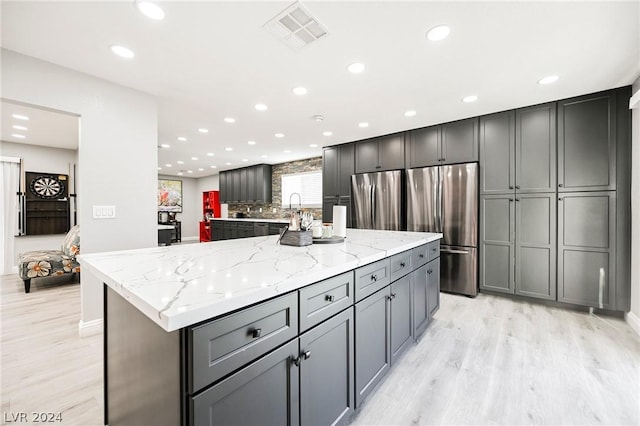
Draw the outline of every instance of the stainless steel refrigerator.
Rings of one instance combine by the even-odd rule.
[[[478,163],[473,163],[430,167],[408,170],[406,182],[407,198],[407,231],[435,232],[442,233],[440,262],[441,272],[441,290],[475,297],[478,291],[477,270],[478,196]]]
[[[351,177],[354,206],[355,227],[361,229],[396,230],[401,230],[403,217],[402,213],[403,201],[402,197],[403,181],[402,171],[377,172],[353,175]]]

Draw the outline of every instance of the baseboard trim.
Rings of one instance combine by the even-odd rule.
[[[625,320],[638,335],[640,335],[640,318],[632,312],[630,311],[626,313],[625,314]]]
[[[103,318],[98,319],[85,322],[81,320],[79,322],[79,334],[80,338],[83,338],[99,334],[103,332]]]

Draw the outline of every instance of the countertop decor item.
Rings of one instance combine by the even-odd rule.
[[[286,230],[283,235],[280,239],[280,244],[283,245],[297,246],[299,247],[311,245],[313,242],[312,231],[296,231]]]

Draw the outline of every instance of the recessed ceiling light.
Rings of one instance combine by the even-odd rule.
[[[466,103],[470,103],[474,102],[478,100],[478,96],[474,95],[470,95],[463,98],[462,101]]]
[[[327,136],[331,136],[334,134],[330,131],[326,131],[322,133],[324,134],[322,135]]]
[[[247,162],[250,160],[246,159],[242,159],[242,162]]]
[[[538,84],[543,85],[550,84],[556,82],[559,78],[559,76],[555,75],[551,75],[543,78],[538,81]]]
[[[208,133],[209,131],[208,129],[204,128],[200,128],[197,130],[201,133]]]
[[[211,165],[210,168],[215,169],[213,168],[217,168],[217,166],[213,165]]]
[[[181,172],[176,173],[180,176],[181,176],[184,174]]]
[[[144,15],[151,19],[160,20],[164,19],[165,15],[164,11],[156,4],[152,2],[148,1],[141,0],[137,0],[135,3],[138,10]]]
[[[28,121],[29,119],[29,117],[21,114],[12,114],[12,116],[13,118],[25,121]]]
[[[363,72],[365,68],[365,65],[361,63],[353,63],[348,66],[348,71],[352,73],[357,74]]]
[[[307,94],[307,90],[305,87],[299,86],[300,87],[295,87],[292,91],[294,94],[299,95],[303,95]]]
[[[233,163],[228,162],[226,163],[224,164],[228,166],[229,166]]]
[[[117,45],[111,45],[110,48],[113,53],[121,57],[126,59],[130,59],[134,57],[135,55],[133,51],[123,46]]]
[[[278,138],[283,138],[285,135],[282,133],[276,133],[274,136]]]
[[[311,144],[310,143],[309,147],[315,148],[319,146],[316,144]]]
[[[361,128],[367,128],[369,125],[370,124],[366,122],[362,122],[357,125]]]
[[[225,151],[230,151],[228,152],[233,151],[233,148],[229,147],[228,147],[227,148],[226,146]]]
[[[161,144],[160,146],[163,148],[170,148],[170,145],[168,144]]]
[[[235,123],[235,119],[231,117],[225,117],[224,120],[227,123]]]
[[[184,137],[180,136],[182,137],[177,137],[177,140],[183,142],[188,140],[186,139],[188,138]]]
[[[207,156],[213,157],[215,154],[210,152],[206,154],[208,155]]]
[[[290,153],[292,151],[288,150],[285,150],[282,152],[286,153]]]
[[[157,167],[157,170],[162,170],[162,167]]]
[[[198,171],[204,171],[204,168],[198,168]]]
[[[409,110],[404,113],[404,115],[407,117],[412,117],[416,115],[416,111],[414,110]]]
[[[25,131],[28,130],[27,127],[22,126],[18,125],[14,125],[11,127],[17,130],[21,130]]]
[[[199,159],[197,158],[199,157],[191,157],[191,160],[195,160],[194,161]]]
[[[177,164],[184,164],[184,161],[180,160],[179,161],[178,159]]]
[[[426,36],[428,40],[435,41],[439,41],[445,39],[450,33],[450,27],[446,25],[439,25],[432,28],[427,32]]]
[[[250,145],[255,145],[256,143],[255,141],[249,140],[247,143]]]
[[[193,173],[193,171],[192,170],[188,170],[187,173]]]
[[[268,156],[266,155],[262,155],[261,158],[268,158]]]
[[[166,167],[172,167],[172,165],[170,164],[165,164]]]
[[[10,136],[17,138],[23,139],[27,137],[25,135],[17,134],[13,134]]]
[[[259,103],[254,106],[256,110],[261,111],[266,111],[268,109],[267,105]]]

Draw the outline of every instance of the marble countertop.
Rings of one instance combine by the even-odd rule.
[[[208,220],[213,221],[232,221],[255,222],[279,223],[288,224],[290,220],[286,219],[272,219],[254,218],[250,218],[244,217],[246,218],[213,218]]]
[[[84,272],[92,273],[165,330],[173,331],[288,292],[441,238],[443,234],[427,233],[347,229],[347,240],[338,244],[319,244],[302,247],[276,245],[277,235],[203,243],[80,255],[79,259]]]

